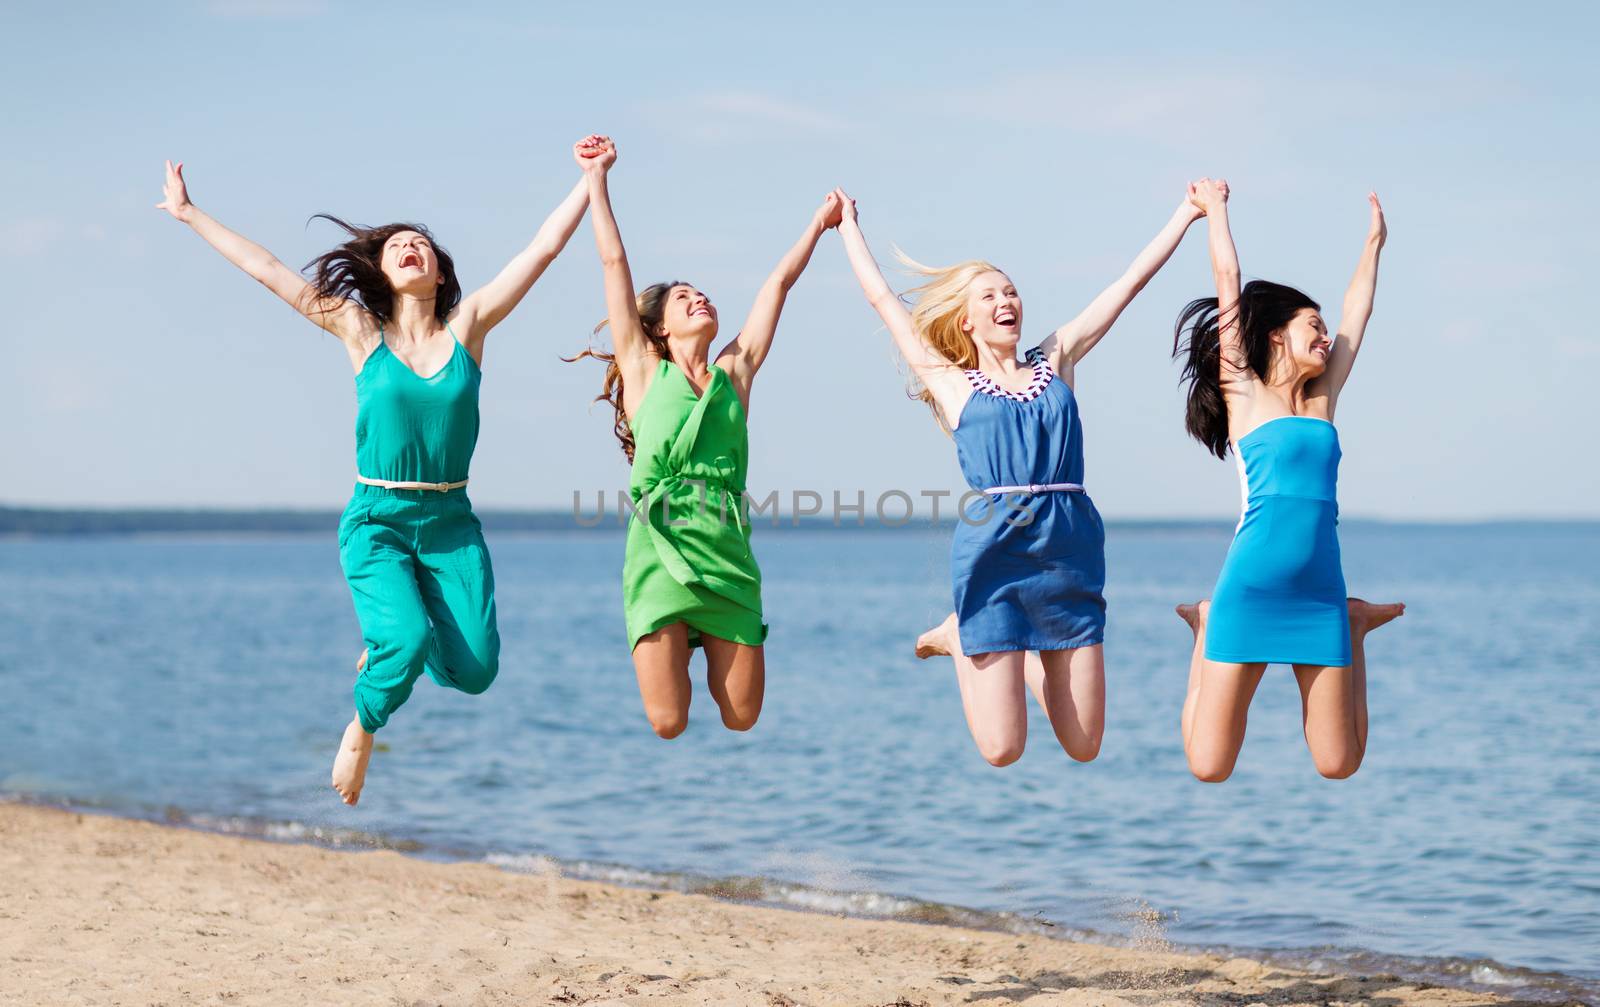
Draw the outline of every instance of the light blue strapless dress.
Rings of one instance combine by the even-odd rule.
[[[1204,657],[1211,661],[1240,663],[1275,663],[1342,666],[1352,663],[1346,592],[1337,533],[1337,475],[1341,452],[1334,425],[1313,417],[1287,416],[1262,423],[1234,445],[1243,488],[1244,511],[1212,596]]]

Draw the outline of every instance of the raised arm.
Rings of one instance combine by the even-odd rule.
[[[838,226],[841,218],[841,201],[838,193],[830,192],[812,217],[799,239],[785,254],[763,284],[740,332],[718,355],[718,361],[746,399],[754,377],[768,353],[788,294],[805,269],[821,236],[827,229]]]
[[[841,190],[834,190],[841,200],[842,218],[839,230],[851,267],[868,301],[876,311],[916,377],[925,384],[955,370],[955,365],[920,339],[914,330],[910,313],[885,280],[860,228],[855,202]]]
[[[457,307],[454,318],[459,320],[458,333],[475,359],[480,359],[485,336],[519,304],[542,274],[561,252],[576,229],[589,202],[588,180],[581,180],[544,222],[529,245],[509,262],[494,279],[465,298]]]
[[[617,159],[617,149],[608,137],[592,136],[575,145],[574,156],[583,172],[589,200],[591,222],[602,267],[608,320],[616,362],[623,375],[625,395],[630,403],[640,401],[655,359],[638,314],[632,277],[619,229],[611,206],[607,184],[608,172]]]
[[[1235,372],[1252,375],[1243,355],[1239,321],[1241,275],[1237,253],[1229,225],[1227,206],[1229,187],[1225,180],[1204,178],[1192,185],[1193,197],[1205,214],[1208,222],[1209,250],[1218,302],[1220,357],[1223,366]],[[1236,375],[1223,374],[1222,382],[1225,389]]]
[[[1307,393],[1314,394],[1320,390],[1327,394],[1330,419],[1338,396],[1348,378],[1359,350],[1373,307],[1381,251],[1386,241],[1387,231],[1383,209],[1375,193],[1369,193],[1370,215],[1369,231],[1353,278],[1345,294],[1337,336],[1324,373],[1312,383]]]
[[[268,250],[228,228],[195,206],[189,199],[181,161],[176,165],[167,161],[163,201],[155,205],[190,227],[229,261],[266,287],[304,316],[341,339],[349,348],[368,329],[366,312],[353,302],[342,299],[317,298],[311,285],[297,272],[284,264]],[[352,359],[358,352],[352,347]]]
[[[1041,344],[1041,348],[1059,372],[1069,376],[1072,367],[1098,343],[1125,309],[1172,256],[1190,225],[1204,215],[1204,210],[1187,196],[1160,232],[1139,254],[1121,277],[1094,298],[1079,315],[1058,329]]]

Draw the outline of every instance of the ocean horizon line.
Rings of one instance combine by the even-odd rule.
[[[337,526],[342,509],[281,507],[256,508],[203,505],[121,506],[21,506],[0,504],[0,537],[34,536],[211,533],[294,534],[330,531]],[[486,507],[474,510],[490,533],[567,531],[606,534],[625,530],[624,514],[576,514],[571,509]],[[869,512],[858,515],[801,514],[781,510],[752,519],[751,524],[764,530],[936,531],[952,529],[960,520],[949,512],[933,517],[919,515],[906,520],[886,520]],[[1501,528],[1509,526],[1557,530],[1600,529],[1600,516],[1391,517],[1379,515],[1341,515],[1341,525],[1396,528]],[[1237,515],[1138,515],[1104,518],[1108,528],[1138,532],[1230,530],[1237,524]]]

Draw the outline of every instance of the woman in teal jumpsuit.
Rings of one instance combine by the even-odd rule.
[[[343,343],[354,369],[358,404],[356,487],[339,529],[340,554],[366,644],[354,692],[356,716],[345,729],[331,783],[349,805],[359,800],[375,732],[405,700],[424,671],[438,684],[473,694],[484,692],[497,674],[499,645],[489,556],[465,490],[479,423],[478,395],[484,338],[521,300],[568,241],[587,207],[587,186],[577,185],[523,250],[488,284],[464,298],[450,257],[421,225],[398,223],[367,229],[327,217],[350,235],[349,240],[309,263],[310,281],[256,244],[225,227],[189,202],[181,164],[167,164],[163,209],[188,225],[222,255]]]

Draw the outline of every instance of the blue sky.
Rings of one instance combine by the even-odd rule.
[[[304,0],[219,0],[155,7],[7,4],[0,27],[12,50],[0,73],[7,95],[0,261],[13,314],[0,393],[8,504],[338,507],[353,476],[353,385],[341,349],[157,210],[163,158],[183,159],[196,204],[298,265],[332,244],[331,229],[305,220],[319,210],[366,222],[423,219],[454,254],[468,288],[491,277],[577,179],[569,144],[592,130],[619,140],[613,195],[637,279],[685,277],[709,292],[732,327],[828,187],[849,188],[881,259],[893,241],[924,262],[985,256],[1009,271],[1023,295],[1028,346],[1078,311],[1162,225],[1193,175],[1229,177],[1244,271],[1303,287],[1335,315],[1366,230],[1365,191],[1383,196],[1391,229],[1369,341],[1340,405],[1343,512],[1378,517],[1600,516],[1600,467],[1587,440],[1599,347],[1589,306],[1596,226],[1595,9],[1586,5],[938,5],[467,5],[364,5]],[[752,401],[752,490],[959,489],[955,452],[920,405],[907,402],[888,338],[858,293],[835,235],[828,235],[793,295]],[[588,225],[488,346],[472,497],[480,507],[570,507],[572,492],[627,485],[593,363],[564,364],[604,311]],[[1108,518],[1237,514],[1237,475],[1184,436],[1170,330],[1181,304],[1208,291],[1201,225],[1078,372],[1090,491]]]

